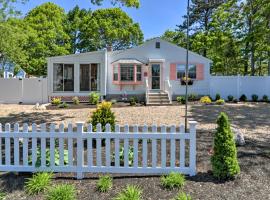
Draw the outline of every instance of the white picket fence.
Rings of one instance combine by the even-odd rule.
[[[100,123],[96,127],[95,133],[91,124],[84,127],[84,123],[76,123],[76,128],[69,124],[66,130],[64,124],[60,124],[57,130],[55,124],[51,124],[48,129],[45,123],[39,126],[32,124],[32,131],[26,123],[21,129],[18,123],[14,124],[14,128],[11,130],[11,124],[5,124],[4,131],[0,123],[0,137],[1,141],[0,150],[0,171],[27,172],[45,171],[62,172],[70,172],[77,173],[77,179],[83,179],[83,173],[120,173],[143,174],[159,174],[168,173],[172,171],[188,174],[192,176],[196,174],[196,121],[189,122],[190,129],[189,133],[184,133],[184,125],[167,127],[163,126],[159,127],[155,126],[150,127],[146,126],[140,128],[136,126],[129,127],[128,124],[121,129],[119,125],[115,125],[115,130],[111,132],[111,126],[107,123],[105,132],[103,132]]]

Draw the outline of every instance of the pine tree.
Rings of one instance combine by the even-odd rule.
[[[238,174],[240,173],[240,169],[237,158],[237,151],[236,146],[234,141],[234,137],[230,127],[230,123],[229,122],[228,117],[225,113],[221,112],[218,118],[217,122],[218,126],[214,137],[214,153],[211,159],[213,174],[216,178],[221,179],[229,179],[233,178]]]

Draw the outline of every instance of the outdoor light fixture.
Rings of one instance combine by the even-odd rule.
[[[187,40],[186,53],[186,64],[185,75],[188,79],[188,73],[189,57],[189,19],[190,21],[189,16],[190,18],[189,14],[190,0],[188,0],[187,5],[187,38],[186,42]],[[185,96],[185,132],[187,132],[188,116],[187,117],[188,109],[187,111],[188,107],[188,81],[186,81]]]

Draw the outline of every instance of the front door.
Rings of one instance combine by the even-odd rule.
[[[152,80],[151,81],[152,85],[152,89],[154,89],[159,90],[160,88],[160,64],[152,64],[151,67]]]

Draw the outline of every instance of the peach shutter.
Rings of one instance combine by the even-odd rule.
[[[204,80],[204,65],[202,64],[197,64],[196,67],[196,80]]]
[[[171,63],[170,66],[170,80],[176,80],[176,64],[175,63]]]

